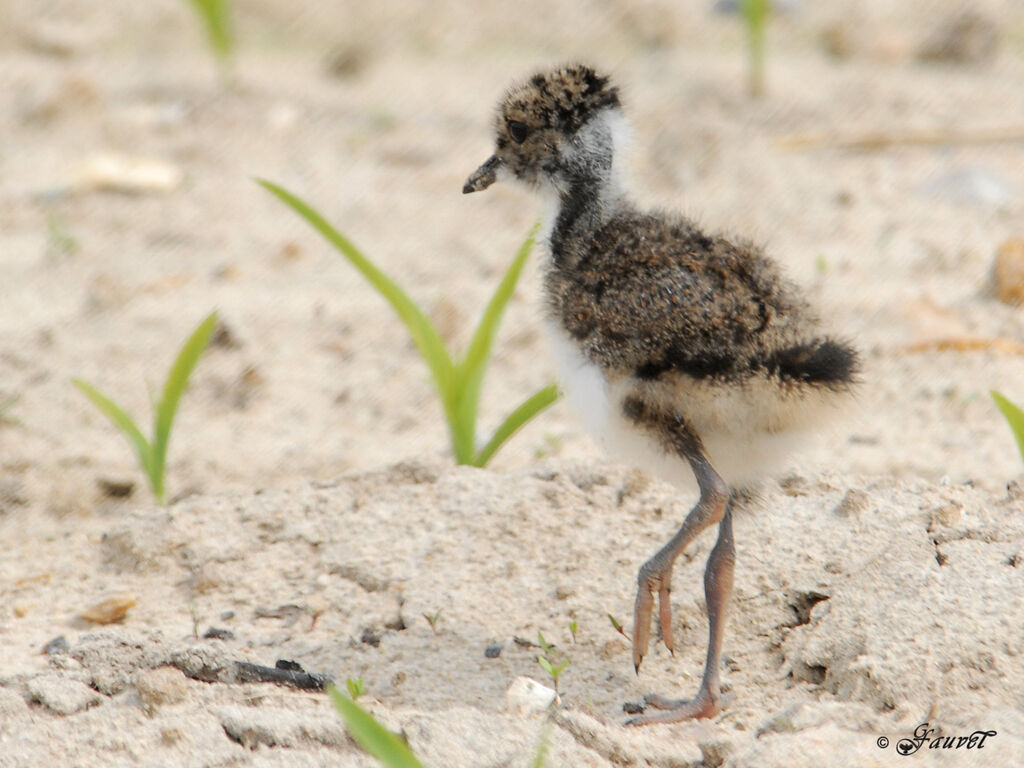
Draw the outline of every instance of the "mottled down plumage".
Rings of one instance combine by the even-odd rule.
[[[545,286],[551,311],[589,359],[613,376],[632,375],[644,382],[675,374],[734,383],[758,374],[786,383],[844,388],[856,371],[856,355],[850,347],[821,335],[808,305],[756,247],[706,235],[681,217],[668,214],[654,215],[619,210],[595,232],[565,233],[548,272]]]
[[[670,596],[673,561],[702,531],[717,524],[719,533],[704,574],[710,631],[707,664],[697,697],[681,701],[647,696],[646,705],[664,712],[637,716],[628,722],[637,725],[713,716],[722,706],[719,672],[722,639],[735,557],[730,496],[777,466],[805,434],[847,398],[858,376],[858,355],[852,346],[827,334],[800,292],[760,248],[745,240],[706,233],[679,214],[639,211],[628,201],[620,183],[618,156],[625,132],[618,89],[589,66],[575,65],[540,73],[508,92],[497,110],[495,152],[466,181],[463,192],[479,191],[502,179],[513,179],[543,193],[553,204],[544,277],[546,324],[560,367],[563,389],[595,436],[611,454],[680,484],[695,479],[701,496],[675,535],[639,569],[633,633],[633,661],[638,672],[649,645],[654,596],[659,600],[658,623],[665,646],[673,648]]]

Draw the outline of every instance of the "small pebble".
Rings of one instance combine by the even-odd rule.
[[[361,642],[376,648],[380,646],[381,639],[380,635],[376,633],[370,628],[365,628],[360,638]]]
[[[42,653],[48,655],[59,655],[66,654],[70,651],[70,647],[66,639],[63,635],[61,635],[54,638],[44,645]]]
[[[870,504],[870,496],[862,490],[858,489],[849,489],[833,512],[838,516],[845,518],[858,518],[862,512],[866,510]]]
[[[975,10],[969,10],[947,18],[923,44],[919,53],[919,59],[926,61],[965,64],[982,64],[990,61],[997,55],[999,44],[999,28],[996,22]]]
[[[158,159],[112,154],[97,154],[86,158],[76,170],[71,186],[73,190],[80,192],[111,191],[129,194],[165,193],[178,189],[184,181],[184,173],[181,168]]]
[[[242,346],[235,333],[223,320],[218,320],[209,343],[210,347],[232,350],[238,349]]]
[[[954,502],[950,502],[945,505],[934,509],[930,512],[930,531],[940,527],[952,527],[956,525],[960,522],[962,515],[962,511],[960,506]]]
[[[1004,177],[984,169],[967,167],[953,170],[921,185],[920,190],[925,196],[939,199],[952,203],[985,206],[1000,206],[1009,202],[1014,192]]]
[[[1014,306],[1024,306],[1024,237],[1013,237],[1003,242],[998,248],[993,266],[993,278],[996,297],[1002,302]]]
[[[639,702],[624,702],[622,706],[623,712],[631,715],[640,714],[645,711],[645,707],[643,703]]]
[[[117,596],[100,602],[82,611],[81,616],[86,620],[93,623],[106,625],[123,621],[130,609],[136,605],[136,598],[129,596]]]
[[[103,494],[111,498],[126,498],[131,496],[135,488],[135,482],[130,480],[102,478],[97,478],[97,485]]]
[[[515,679],[506,691],[506,701],[510,710],[517,711],[521,714],[539,713],[546,711],[555,700],[557,696],[555,691],[525,676],[520,676]]]
[[[70,715],[100,703],[103,699],[98,693],[83,682],[53,674],[38,676],[29,681],[27,686],[30,697],[59,715]]]
[[[211,639],[230,640],[235,639],[235,634],[230,630],[225,628],[211,627],[203,634],[203,639]]]
[[[134,678],[134,684],[144,705],[147,710],[152,710],[159,706],[178,703],[184,700],[188,693],[188,683],[183,673],[174,667],[165,666],[152,669],[138,671]]]
[[[502,651],[502,645],[495,643],[487,645],[485,649],[484,654],[486,658],[498,658]]]

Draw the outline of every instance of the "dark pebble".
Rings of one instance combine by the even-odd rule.
[[[496,658],[500,656],[502,649],[501,645],[497,644],[489,644],[485,649],[484,654],[486,658]]]
[[[54,638],[43,646],[43,653],[49,655],[57,655],[66,654],[70,651],[70,647],[65,637],[62,635]]]
[[[203,635],[203,639],[213,639],[230,640],[235,639],[234,633],[230,630],[223,628],[213,627],[211,626]]]
[[[360,639],[362,642],[376,648],[380,646],[381,639],[380,635],[376,633],[370,628],[365,628]]]
[[[645,712],[645,707],[643,703],[637,702],[625,702],[622,706],[623,711],[627,714],[639,714]]]
[[[135,482],[130,480],[126,480],[103,478],[98,478],[96,482],[99,488],[104,495],[113,498],[125,498],[129,497],[133,494],[135,487]]]

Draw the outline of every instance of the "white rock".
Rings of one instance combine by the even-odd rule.
[[[80,165],[75,174],[72,188],[77,191],[114,191],[132,194],[155,193],[165,193],[176,189],[182,184],[184,177],[183,171],[178,167],[161,160],[151,158],[102,153],[90,156]]]
[[[35,678],[29,681],[27,687],[31,697],[57,714],[68,715],[76,713],[101,702],[102,698],[96,691],[80,681],[63,677],[55,674],[47,674]]]
[[[521,714],[537,713],[546,711],[555,700],[557,696],[556,691],[541,684],[525,676],[520,676],[515,679],[506,691],[506,701],[511,711],[517,711]]]

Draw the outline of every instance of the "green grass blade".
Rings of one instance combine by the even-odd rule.
[[[533,246],[541,223],[537,222],[530,231],[495,291],[483,313],[465,354],[457,369],[457,405],[458,423],[461,429],[468,432],[461,437],[472,445],[475,440],[476,420],[482,383],[493,344],[502,316],[516,286]]]
[[[203,21],[208,39],[212,48],[217,55],[224,58],[231,53],[234,41],[231,29],[229,0],[191,0],[192,4]]]
[[[388,768],[424,768],[406,744],[380,724],[371,714],[359,707],[356,703],[339,692],[334,686],[329,686],[328,691],[335,707],[344,721],[353,739],[367,752]]]
[[[152,449],[152,468],[157,484],[155,491],[159,502],[163,503],[163,479],[167,450],[175,415],[192,373],[213,334],[217,320],[217,313],[213,312],[199,325],[184,344],[172,366],[165,381],[162,396],[156,407],[154,435]]]
[[[85,381],[73,377],[72,382],[122,433],[130,442],[137,456],[141,467],[153,486],[153,479],[151,469],[152,455],[151,447],[131,417],[119,406]]]
[[[1006,419],[1016,440],[1023,460],[1024,458],[1024,411],[997,391],[992,391],[989,393]]]
[[[455,405],[454,386],[455,372],[453,363],[437,331],[420,309],[401,288],[375,266],[346,238],[335,229],[314,209],[304,201],[276,184],[262,179],[257,179],[258,183],[290,207],[301,216],[353,264],[356,268],[391,305],[409,331],[416,346],[430,369],[443,402],[450,424]]]
[[[488,442],[475,457],[473,465],[479,467],[484,467],[503,444],[517,431],[535,416],[555,402],[559,396],[558,386],[550,385],[540,390],[525,401],[512,412],[498,428]]]
[[[749,64],[750,68],[749,74],[750,78],[749,88],[752,96],[759,97],[764,93],[764,69],[765,35],[767,19],[771,9],[770,0],[740,0],[740,9],[747,27]]]
[[[553,718],[549,715],[545,720],[541,728],[536,745],[534,754],[530,764],[530,768],[544,768],[550,748],[551,735],[554,723]]]

